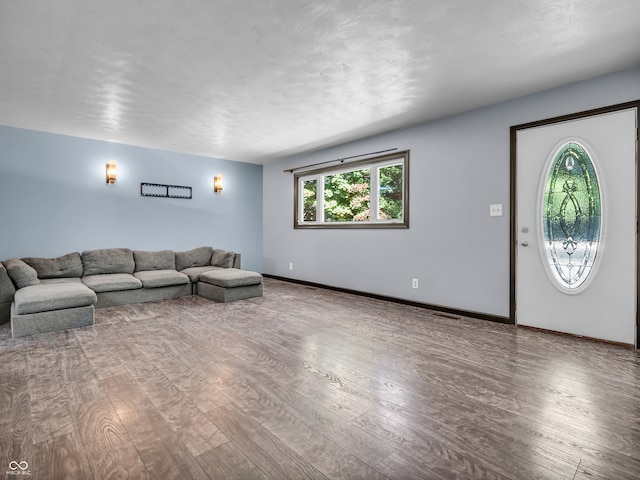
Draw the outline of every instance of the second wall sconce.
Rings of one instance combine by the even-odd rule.
[[[214,177],[214,192],[217,194],[221,194],[223,189],[222,180],[222,174],[219,174]]]
[[[106,184],[112,186],[116,186],[117,182],[117,163],[115,160],[111,160],[110,162],[106,164]]]

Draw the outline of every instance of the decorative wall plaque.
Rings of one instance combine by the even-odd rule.
[[[170,198],[191,199],[192,197],[192,187],[186,186],[169,185],[150,183],[140,183],[140,192],[141,196]]]

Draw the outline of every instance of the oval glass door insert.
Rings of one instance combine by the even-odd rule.
[[[542,215],[545,264],[558,287],[568,293],[575,293],[586,281],[594,267],[600,244],[602,220],[601,196],[599,182],[592,159],[583,146],[575,142],[567,142],[560,147],[555,156],[546,175],[542,203]]]

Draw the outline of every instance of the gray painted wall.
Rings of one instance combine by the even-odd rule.
[[[262,166],[258,165],[161,151],[105,142],[0,126],[0,258],[31,256],[53,257],[76,251],[99,248],[120,247],[151,250],[169,249],[182,250],[208,245],[242,253],[243,268],[259,271],[263,270],[262,231]],[[193,200],[140,197],[140,182],[193,186]],[[108,187],[105,182],[105,164],[112,159],[118,161],[118,183],[116,187]],[[224,192],[220,195],[213,194],[213,176],[222,172],[224,179]]]
[[[609,105],[640,99],[640,68],[634,68],[473,111],[430,123],[377,136],[313,153],[289,158],[264,167],[264,273],[448,307],[507,317],[509,309],[509,126]],[[293,230],[293,176],[283,169],[394,147],[411,150],[410,177],[410,228],[406,230]],[[493,203],[502,203],[504,216],[489,217],[489,205]],[[420,289],[411,288],[411,278],[419,278]],[[288,263],[294,263],[294,270],[289,272]]]

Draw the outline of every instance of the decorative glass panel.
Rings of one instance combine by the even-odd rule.
[[[401,220],[403,213],[403,164],[398,164],[379,168],[379,195],[378,218],[388,220]]]
[[[307,222],[311,222],[316,221],[317,203],[317,179],[311,179],[303,181],[303,221]]]
[[[553,161],[546,178],[543,200],[542,222],[547,265],[560,286],[567,289],[576,289],[582,285],[592,271],[598,251],[602,224],[601,197],[599,183],[593,163],[587,151],[578,143],[568,142],[560,148]]]
[[[370,168],[324,176],[324,218],[325,222],[349,222],[368,221],[370,217]]]

